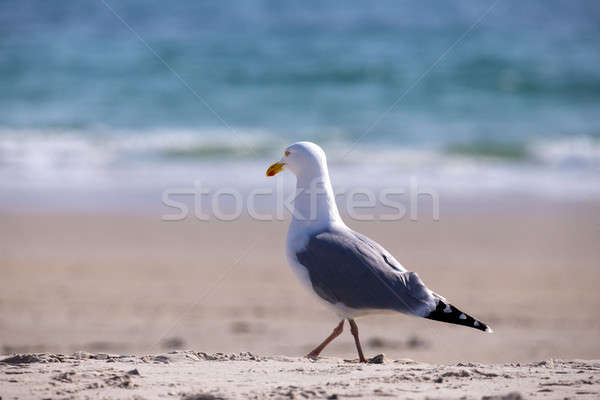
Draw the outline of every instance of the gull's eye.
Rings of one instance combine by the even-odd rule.
[[[291,154],[290,151],[286,150],[284,154],[286,155],[284,156],[289,156]]]

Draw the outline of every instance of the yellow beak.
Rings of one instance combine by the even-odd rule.
[[[266,172],[266,176],[269,177],[270,177],[275,175],[283,170],[283,167],[287,164],[280,162],[276,162],[270,166]]]

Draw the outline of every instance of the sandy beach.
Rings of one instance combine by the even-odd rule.
[[[187,220],[179,222],[163,222],[158,215],[15,214],[4,213],[0,230],[3,278],[0,282],[0,353],[58,352],[68,354],[77,351],[146,354],[179,349],[212,352],[253,352],[264,356],[303,356],[333,329],[336,317],[304,291],[285,262],[284,249],[287,221],[268,222],[245,219],[230,222]],[[547,359],[599,359],[600,300],[596,289],[600,281],[598,237],[600,222],[597,203],[557,204],[545,203],[519,211],[478,207],[443,211],[438,222],[424,217],[418,221],[380,222],[348,221],[350,225],[382,243],[408,268],[416,271],[429,286],[494,328],[494,334],[401,315],[369,316],[358,321],[367,354],[383,352],[392,359],[408,358],[431,363],[482,362],[529,362]],[[323,356],[354,357],[354,344],[348,331],[326,348]]]
[[[189,219],[177,222],[160,221],[160,213],[119,214],[113,213],[3,213],[0,234],[3,278],[0,285],[0,385],[1,399],[54,398],[180,398],[184,399],[397,397],[404,398],[597,398],[600,388],[600,349],[597,339],[600,334],[598,283],[600,279],[598,238],[600,220],[597,203],[562,203],[503,200],[443,207],[438,222],[423,214],[417,221],[359,222],[346,219],[350,225],[382,243],[408,268],[417,271],[429,286],[494,328],[494,334],[402,315],[371,316],[357,320],[367,358],[385,354],[383,364],[359,366],[349,328],[314,361],[302,358],[332,330],[337,319],[301,287],[283,259],[288,221],[256,221],[246,218],[228,222]]]
[[[189,400],[211,400],[240,398],[263,399],[301,399],[376,398],[385,397],[419,399],[431,398],[450,399],[518,400],[528,398],[570,398],[595,399],[600,393],[600,361],[562,360],[548,360],[524,364],[516,363],[498,364],[463,363],[439,365],[425,364],[408,359],[394,360],[378,357],[373,364],[359,364],[350,360],[323,358],[316,361],[282,356],[264,357],[250,353],[233,354],[175,351],[164,354],[142,356],[99,354],[78,352],[71,355],[39,354],[9,358],[0,363],[0,381],[3,398],[67,398],[74,399],[97,398],[129,399],[174,398]]]

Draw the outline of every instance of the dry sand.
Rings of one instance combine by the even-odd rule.
[[[2,375],[3,400],[22,390],[62,390],[106,381],[110,374],[135,368],[129,364],[139,363],[140,376],[132,378],[141,393],[152,387],[175,394],[217,390],[225,396],[254,392],[261,395],[289,390],[300,392],[320,388],[328,394],[374,394],[375,390],[414,397],[429,395],[458,397],[460,391],[477,396],[516,390],[524,396],[549,394],[548,399],[591,389],[584,383],[543,387],[547,375],[549,382],[586,380],[598,370],[588,371],[595,363],[555,363],[553,368],[528,366],[530,362],[553,359],[600,360],[600,264],[600,206],[596,204],[534,204],[502,208],[476,205],[448,210],[443,208],[440,221],[360,222],[348,221],[350,225],[382,243],[408,268],[416,271],[429,286],[466,311],[489,323],[497,332],[491,335],[472,329],[403,316],[372,316],[357,321],[367,356],[383,352],[390,360],[408,358],[435,365],[391,362],[382,366],[363,366],[341,363],[332,358],[313,363],[304,360],[280,358],[303,356],[329,333],[337,323],[332,315],[302,289],[284,260],[284,246],[287,222],[259,222],[246,219],[231,222],[203,221],[162,222],[157,215],[14,214],[3,213],[0,228],[0,354],[43,352],[70,354],[79,350],[118,354],[158,354],[177,349],[230,353],[250,352],[267,357],[267,361],[212,362],[180,361],[165,365],[135,359],[112,362],[93,360],[27,364],[26,368],[2,366],[2,372],[31,372]],[[347,330],[322,353],[327,357],[356,357],[352,337]],[[463,368],[469,377],[451,377],[438,386],[433,382],[440,374]],[[82,380],[75,384],[60,382],[52,377],[73,370]],[[105,383],[106,396],[132,397],[136,391],[116,389]],[[492,379],[472,371],[477,368],[500,374]],[[504,367],[500,366],[519,362],[523,367]],[[85,389],[76,395],[96,394]],[[477,367],[456,367],[457,363],[472,365]],[[326,382],[338,382],[337,386],[327,387]],[[180,385],[170,389],[170,380]],[[506,372],[513,378],[500,378]]]
[[[514,400],[525,398],[567,398],[572,397],[594,399],[600,397],[600,361],[573,361],[551,360],[526,364],[487,365],[476,363],[460,363],[452,365],[430,365],[406,359],[394,361],[379,358],[376,364],[360,364],[339,359],[325,358],[314,361],[298,358],[280,357],[260,357],[250,353],[234,354],[211,354],[188,351],[177,351],[166,354],[141,356],[97,354],[79,352],[72,355],[42,354],[12,357],[0,364],[0,385],[3,398],[65,398],[74,399],[97,398],[130,399],[173,398],[192,400],[247,398],[322,398],[326,399],[364,397],[368,398],[387,397],[418,399],[427,398],[495,399]]]

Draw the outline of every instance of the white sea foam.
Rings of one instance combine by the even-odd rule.
[[[126,188],[134,192],[175,186],[190,186],[197,180],[213,187],[227,185],[245,190],[266,185],[264,170],[269,163],[279,158],[282,150],[291,139],[273,132],[250,130],[237,132],[216,129],[203,131],[185,130],[156,130],[141,132],[0,131],[0,189],[40,191],[51,188],[66,188],[84,191],[103,189],[107,191]],[[391,144],[361,144],[355,147],[347,140],[338,139],[321,142],[328,155],[334,184],[339,188],[368,187],[407,187],[411,179],[416,178],[420,186],[432,188],[438,192],[458,196],[515,192],[559,198],[577,199],[600,198],[600,140],[585,136],[533,141],[526,146],[527,158],[513,159],[474,154],[456,154],[433,148],[409,147]]]
[[[578,136],[571,138],[559,139],[547,141],[540,141],[534,142],[531,146],[531,152],[541,161],[545,164],[556,166],[574,165],[575,166],[584,166],[597,169],[600,168],[600,139],[584,136]]]

